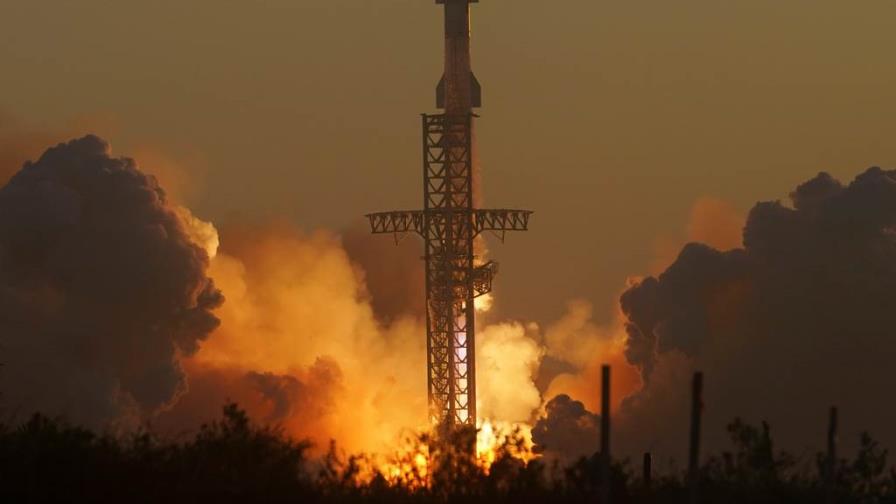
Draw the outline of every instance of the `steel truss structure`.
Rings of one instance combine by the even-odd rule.
[[[441,426],[476,425],[475,307],[474,299],[491,291],[494,277],[498,270],[497,263],[490,261],[481,265],[473,250],[476,237],[488,230],[503,239],[505,231],[526,231],[532,211],[505,209],[474,209],[473,122],[472,108],[480,106],[480,87],[470,69],[469,46],[469,3],[475,0],[435,0],[445,6],[446,59],[445,74],[437,87],[437,104],[446,113],[422,116],[424,199],[423,210],[381,212],[367,215],[373,233],[399,236],[410,233],[420,234],[425,242],[425,283],[427,338],[427,377],[430,421]]]
[[[396,211],[367,214],[374,234],[393,234],[416,233],[423,237],[425,244],[425,287],[427,315],[428,392],[431,422],[476,425],[475,327],[474,299],[491,291],[493,278],[497,272],[497,262],[478,264],[474,251],[474,239],[484,231],[500,233],[527,230],[531,211],[506,209],[477,209],[473,207],[472,115],[423,115],[424,210]]]

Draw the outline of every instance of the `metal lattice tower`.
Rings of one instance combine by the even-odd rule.
[[[495,232],[503,239],[505,231],[525,231],[531,211],[502,209],[483,210],[474,208],[473,123],[473,109],[481,106],[481,91],[470,65],[470,4],[479,0],[436,0],[436,4],[443,4],[445,13],[445,69],[436,91],[437,107],[445,110],[443,114],[422,115],[423,146],[424,210],[383,212],[368,214],[373,234],[389,233],[397,235],[413,232],[423,237],[425,244],[425,289],[426,293],[428,394],[431,422],[442,425],[476,425],[475,318],[474,298],[490,292],[498,264],[491,261],[480,265],[474,252],[474,240],[483,231]]]

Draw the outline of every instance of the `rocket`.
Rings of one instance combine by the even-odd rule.
[[[448,427],[456,425],[476,426],[476,336],[475,298],[490,292],[497,265],[492,261],[478,265],[475,247],[477,237],[484,232],[501,233],[527,230],[531,211],[508,209],[482,209],[475,206],[477,181],[474,148],[474,109],[481,106],[481,88],[471,70],[470,45],[470,4],[479,0],[435,0],[444,10],[445,51],[444,73],[436,88],[437,107],[443,109],[443,114],[422,114],[423,172],[423,210],[380,212],[367,214],[373,233],[400,235],[412,232],[420,235],[425,243],[425,285],[427,316],[427,382],[430,420],[436,425]]]
[[[470,3],[478,3],[478,0],[436,0],[436,4],[444,4],[445,57],[444,73],[436,88],[436,106],[450,115],[463,115],[470,114],[473,108],[481,107],[481,86],[472,72],[470,50]]]

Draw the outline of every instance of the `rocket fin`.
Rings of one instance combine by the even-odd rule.
[[[481,87],[475,75],[471,71],[470,76],[470,86],[472,107],[479,108],[482,106],[481,101]],[[445,79],[443,75],[436,87],[436,108],[445,109]]]
[[[478,81],[473,73],[471,71],[470,75],[471,81],[471,97],[472,107],[476,108],[480,108],[482,106],[481,93],[481,87]]]
[[[436,107],[440,109],[445,109],[445,79],[443,75],[437,85],[436,92]]]

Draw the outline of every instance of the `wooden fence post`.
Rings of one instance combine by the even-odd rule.
[[[837,444],[838,438],[837,434],[838,426],[838,409],[832,406],[829,411],[829,419],[827,437],[827,459],[825,465],[825,482],[827,502],[832,503],[836,502],[836,484]]]
[[[690,432],[689,459],[688,473],[689,495],[689,502],[692,504],[697,504],[698,500],[699,470],[699,451],[701,420],[701,416],[703,405],[702,395],[703,387],[703,376],[702,372],[697,372],[693,374],[692,393],[692,402]]]
[[[652,480],[652,460],[650,452],[645,452],[643,456],[642,471],[642,476],[644,487],[649,490],[651,488]]]
[[[601,395],[601,443],[600,447],[601,451],[600,455],[601,479],[601,504],[610,504],[610,465],[611,461],[610,456],[610,365],[602,365]]]

